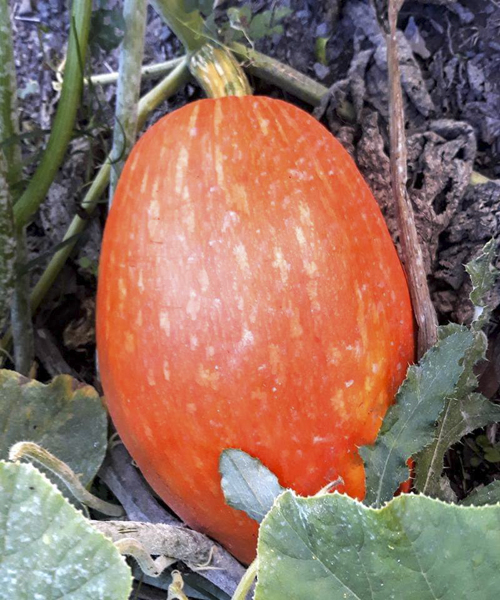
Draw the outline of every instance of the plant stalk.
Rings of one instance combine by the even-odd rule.
[[[136,139],[137,131],[137,115],[141,78],[141,67],[144,50],[144,39],[146,23],[147,0],[124,0],[123,13],[125,24],[125,32],[121,46],[119,64],[119,76],[116,95],[115,123],[113,137],[113,144],[110,155],[112,166],[110,178],[109,199],[109,206],[111,206],[116,186],[127,157]]]
[[[21,153],[19,142],[19,129],[17,103],[17,95],[16,74],[13,47],[12,31],[10,25],[9,0],[0,0],[0,141],[5,159],[5,168],[4,175],[11,190],[20,182],[22,175]]]
[[[19,139],[19,124],[17,106],[17,88],[12,36],[8,4],[7,0],[0,0],[0,27],[0,142],[3,146],[0,150],[0,286],[0,329],[4,326],[9,310],[14,340],[14,365],[19,374],[28,375],[34,360],[34,341],[29,302],[29,277],[23,272],[27,259],[26,228],[15,228],[13,205],[22,177],[22,166]]]
[[[229,46],[236,56],[242,61],[245,68],[252,74],[267,82],[277,86],[313,106],[319,105],[324,96],[328,93],[328,88],[313,79],[294,69],[270,57],[245,46],[243,44],[234,42]],[[354,118],[354,111],[352,106],[348,105],[342,109],[345,114],[340,115],[353,120]]]
[[[181,63],[185,58],[185,56],[150,65],[143,66],[140,71],[141,75],[141,80],[145,81],[151,79],[159,78],[163,77],[169,73]],[[117,82],[119,77],[119,72],[110,72],[112,73],[95,74],[84,80],[85,85],[101,85],[103,86],[112,84]]]
[[[14,206],[14,215],[16,226],[20,229],[28,223],[43,201],[62,162],[73,133],[73,128],[83,88],[83,73],[89,32],[92,4],[92,0],[73,0],[70,18],[70,29],[64,79],[61,94],[49,139],[41,160],[25,191]]]
[[[15,278],[15,267],[16,243],[11,194],[7,181],[7,165],[2,150],[0,150],[0,330],[3,330],[8,318],[12,297],[14,292]]]
[[[25,228],[16,229],[16,252],[15,275],[15,284],[11,310],[11,326],[14,343],[14,362],[15,370],[22,375],[29,377],[35,356],[34,334],[30,306],[30,288],[29,273],[25,268],[28,261],[28,253]]]
[[[258,568],[258,558],[256,558],[250,565],[245,572],[236,589],[233,595],[231,600],[246,600],[248,594],[257,576]]]

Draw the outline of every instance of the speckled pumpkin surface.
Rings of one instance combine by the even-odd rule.
[[[212,535],[243,561],[249,562],[255,554],[257,524],[224,503],[217,468],[222,449],[235,446],[261,459],[285,485],[302,494],[312,494],[340,476],[345,483],[336,488],[360,499],[365,494],[364,469],[356,448],[373,441],[414,352],[413,322],[406,280],[378,206],[350,157],[332,135],[308,114],[280,100],[249,96],[197,101],[163,118],[140,139],[125,166],[105,230],[99,277],[97,330],[101,377],[112,419],[129,450],[155,491],[189,524]]]

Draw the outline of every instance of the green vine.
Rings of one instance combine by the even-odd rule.
[[[137,132],[137,111],[140,92],[141,73],[144,45],[144,37],[146,24],[147,0],[125,0],[123,7],[123,15],[125,23],[125,33],[121,44],[119,68],[119,76],[116,95],[115,123],[113,135],[113,146],[110,154],[112,165],[109,194],[109,205],[111,205],[117,183],[127,157],[135,141]]]
[[[43,201],[62,162],[73,133],[73,128],[83,88],[83,66],[85,61],[91,16],[92,0],[73,0],[70,20],[70,31],[64,78],[61,94],[48,143],[46,147],[39,165],[24,192],[14,207],[14,215],[16,226],[21,228],[28,223]]]

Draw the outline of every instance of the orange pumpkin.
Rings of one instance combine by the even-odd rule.
[[[343,484],[335,488],[361,499],[365,492],[364,468],[357,447],[374,441],[385,413],[414,356],[414,332],[409,294],[403,270],[375,199],[346,151],[322,125],[297,107],[275,99],[248,96],[201,100],[161,118],[137,143],[124,168],[104,233],[99,279],[97,332],[101,377],[111,416],[121,437],[152,487],[188,524],[213,536],[245,563],[255,554],[257,523],[225,504],[217,465],[223,448],[239,448],[258,458],[277,475],[282,485],[308,496],[341,476]]]

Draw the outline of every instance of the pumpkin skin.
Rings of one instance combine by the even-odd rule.
[[[361,499],[365,492],[364,468],[357,447],[374,442],[384,415],[414,356],[413,318],[405,276],[376,201],[347,152],[321,124],[299,108],[272,98],[247,96],[200,100],[161,118],[136,144],[123,170],[104,233],[98,289],[97,338],[102,382],[111,416],[122,439],[152,487],[185,522],[217,539],[246,564],[254,558],[258,524],[226,504],[220,486],[219,457],[225,447],[239,448],[258,458],[277,475],[282,485],[310,496],[340,476],[344,483],[335,489]]]

